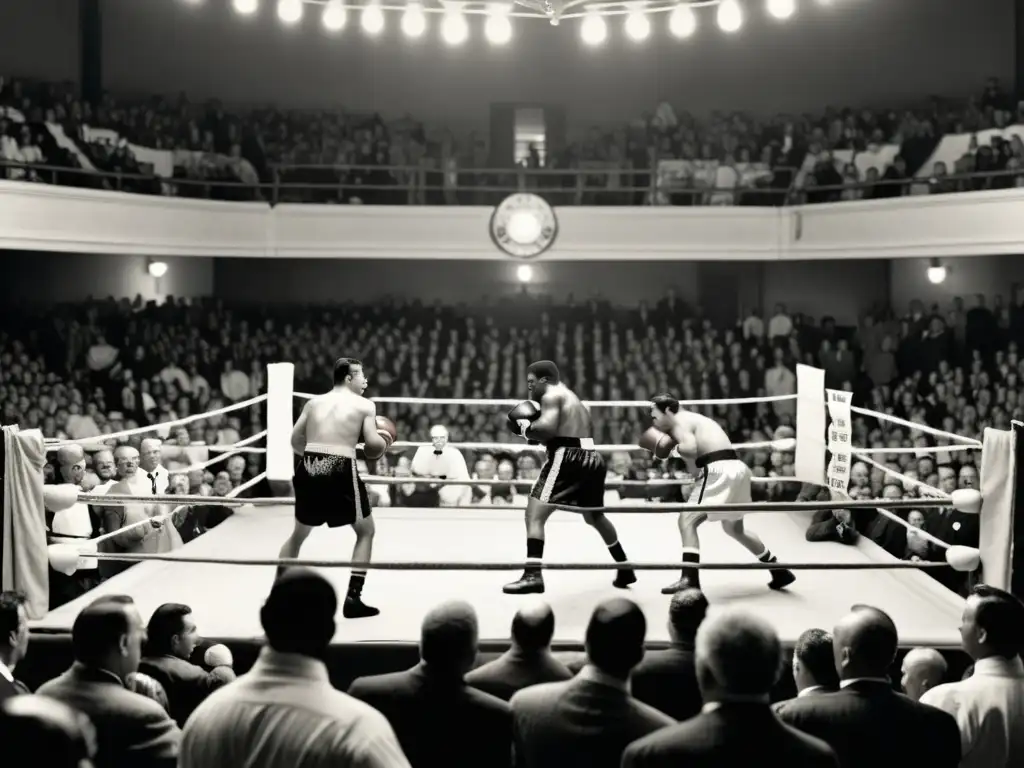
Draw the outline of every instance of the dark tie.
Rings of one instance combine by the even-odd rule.
[[[151,472],[146,474],[151,481],[151,486],[153,495],[157,495],[157,478],[155,472]]]

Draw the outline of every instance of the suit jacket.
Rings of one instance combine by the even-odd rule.
[[[694,652],[692,643],[674,643],[669,649],[648,652],[631,676],[631,691],[634,697],[680,722],[700,713],[703,702],[697,682],[694,661]]]
[[[774,713],[779,714],[790,702],[800,698],[805,698],[813,696],[828,695],[826,694],[835,693],[837,689],[823,686],[816,686],[812,688],[808,688],[801,692],[798,692],[798,697],[777,702],[771,706]]]
[[[12,682],[2,675],[0,675],[0,703],[11,697],[23,694],[30,693],[27,687],[15,678]]]
[[[514,753],[516,768],[618,768],[623,751],[633,741],[675,722],[668,716],[633,698],[624,683],[609,677],[588,665],[573,680],[539,685],[519,691],[511,700],[514,729]]]
[[[1013,660],[989,658],[976,662],[973,676],[962,681],[938,686],[926,692],[920,702],[937,707],[950,714],[956,719],[960,732],[962,747],[961,768],[1006,768],[1024,765],[1024,662],[1019,658]]]
[[[827,742],[836,753],[843,768],[904,768],[908,765],[926,765],[930,768],[957,768],[960,756],[960,739],[955,720],[948,714],[895,692],[887,681],[859,680],[850,683],[835,693],[791,699],[778,709],[778,715],[787,724]]]
[[[89,668],[77,662],[65,673],[41,686],[37,693],[63,702],[88,716],[96,728],[98,749],[95,764],[96,768],[173,768],[176,764],[182,732],[167,713],[155,702],[139,694],[127,690],[119,677],[105,670]]]
[[[750,703],[706,706],[701,714],[684,722],[662,730],[630,745],[623,756],[621,768],[721,768],[725,766],[743,766],[768,765],[789,768],[837,768],[838,764],[835,754],[824,742],[789,727],[780,721],[766,704]]]
[[[533,654],[525,654],[513,648],[496,659],[484,664],[465,675],[465,682],[469,685],[506,701],[510,700],[515,693],[524,688],[541,683],[562,681],[571,679],[573,674],[564,664],[556,659],[548,652]]]
[[[934,510],[926,519],[922,529],[949,544],[978,548],[980,536],[980,519],[978,515],[972,515],[952,510]],[[965,596],[970,582],[970,574],[956,571],[952,568],[928,569],[930,575],[951,590]],[[930,544],[928,559],[935,561],[945,561],[945,553],[942,549]]]
[[[187,719],[198,705],[212,692],[235,679],[235,673],[228,667],[219,667],[208,673],[200,667],[186,660],[168,655],[154,657],[146,657],[140,662],[139,671],[153,678],[162,685],[167,695],[170,714],[179,727],[183,727]]]
[[[412,768],[472,768],[509,766],[511,761],[511,713],[506,702],[467,685],[461,680],[446,679],[430,672],[425,665],[421,664],[407,671],[360,678],[352,682],[348,694],[376,708],[389,721]]]

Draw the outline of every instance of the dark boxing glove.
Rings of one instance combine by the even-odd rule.
[[[525,437],[526,430],[540,415],[540,408],[538,403],[528,400],[520,403],[508,412],[508,422],[510,430],[519,437]]]
[[[397,429],[394,423],[386,417],[378,416],[375,418],[376,432],[382,438],[385,444],[384,450],[380,455],[372,454],[366,450],[364,444],[364,453],[368,460],[376,460],[381,458],[393,444],[397,437]]]
[[[658,459],[667,459],[671,454],[673,450],[676,446],[676,442],[668,435],[652,427],[642,434],[638,442],[639,446],[650,452]]]

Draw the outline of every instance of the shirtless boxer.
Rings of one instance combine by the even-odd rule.
[[[640,440],[640,445],[663,459],[671,442],[679,455],[697,468],[698,485],[694,490],[697,504],[751,503],[751,470],[739,458],[728,436],[716,421],[700,414],[681,409],[678,399],[666,394],[654,397],[651,411],[653,426]],[[660,590],[667,595],[692,587],[700,588],[699,569],[684,564],[700,562],[700,544],[697,529],[706,520],[722,521],[724,531],[742,545],[761,562],[770,563],[778,561],[756,534],[744,529],[744,512],[705,512],[697,510],[680,512],[678,523],[682,544],[682,574],[680,580]],[[795,576],[786,569],[771,569],[770,589],[779,590],[794,582]]]
[[[604,507],[606,468],[604,457],[594,449],[591,417],[588,410],[571,390],[561,383],[557,366],[552,361],[538,361],[528,367],[527,386],[533,400],[521,403],[509,413],[510,427],[521,437],[544,444],[547,451],[547,459],[531,491],[526,510],[527,544],[527,567],[521,579],[504,586],[503,591],[509,594],[543,593],[545,588],[540,563],[543,557],[546,521],[557,508],[573,507],[581,509],[585,521],[599,532],[616,562],[626,562],[627,558],[620,544],[615,527],[601,511],[584,511]],[[614,586],[624,589],[637,580],[632,569],[617,570]]]
[[[361,363],[353,358],[340,358],[334,366],[332,391],[308,400],[294,427],[291,440],[294,453],[299,457],[293,482],[296,502],[294,530],[281,549],[280,557],[284,559],[296,558],[313,528],[326,524],[330,529],[350,525],[357,535],[351,558],[356,562],[370,562],[375,529],[368,493],[358,473],[356,445],[364,441],[364,453],[372,461],[383,456],[396,437],[394,424],[376,414],[375,404],[361,395],[368,385]],[[361,596],[366,576],[366,570],[352,570],[342,613],[347,618],[371,617],[379,614],[379,609],[363,604]]]

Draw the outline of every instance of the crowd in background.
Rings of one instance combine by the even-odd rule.
[[[82,100],[72,84],[0,78],[0,147],[0,177],[143,193],[239,200],[390,204],[495,204],[505,195],[500,189],[530,188],[545,194],[556,204],[583,203],[593,205],[669,204],[676,205],[727,204],[776,205],[786,202],[818,202],[1020,186],[1024,181],[1024,147],[1019,136],[1005,130],[1018,123],[1017,105],[993,79],[978,97],[964,102],[933,98],[927,105],[884,109],[828,108],[820,113],[762,118],[741,112],[694,116],[663,102],[647,114],[610,126],[595,126],[579,136],[568,136],[564,145],[530,149],[511,170],[493,159],[486,137],[474,131],[458,136],[442,126],[426,125],[410,115],[397,119],[327,110],[231,109],[217,102],[193,103],[186,96],[129,98],[106,94],[97,104]],[[968,134],[974,137],[960,156],[936,161],[921,173],[944,135]]]

